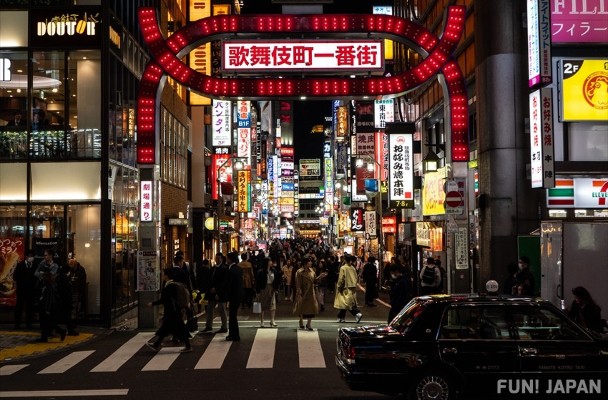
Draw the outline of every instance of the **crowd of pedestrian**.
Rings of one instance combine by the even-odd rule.
[[[16,283],[16,302],[14,318],[15,329],[20,329],[22,318],[25,312],[25,329],[33,329],[34,322],[38,320],[40,327],[40,337],[35,341],[40,342],[48,342],[50,337],[57,336],[62,342],[67,335],[74,336],[78,335],[75,316],[86,304],[86,272],[83,266],[72,256],[66,266],[59,266],[55,260],[55,254],[52,248],[44,249],[42,261],[36,265],[35,260],[35,252],[31,249],[26,250],[24,259],[16,265],[13,277]]]

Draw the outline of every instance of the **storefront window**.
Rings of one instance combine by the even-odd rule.
[[[80,282],[80,308],[79,313],[84,315],[93,314],[99,314],[100,310],[100,305],[98,301],[92,301],[100,298],[100,272],[98,272],[100,256],[101,231],[100,218],[100,205],[70,205],[68,208],[68,220],[67,233],[68,240],[67,247],[69,258],[77,261],[84,269],[86,273],[86,283]]]
[[[28,64],[27,52],[20,52],[0,51],[0,159],[24,159],[27,155],[27,127],[28,121],[27,88]]]
[[[45,249],[49,248],[54,251],[58,264],[62,265],[66,262],[67,258],[65,243],[64,220],[64,206],[60,205],[35,205],[31,207],[30,232],[31,247],[34,251],[36,256],[42,259]]]

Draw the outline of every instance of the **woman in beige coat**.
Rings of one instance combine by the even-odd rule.
[[[337,322],[344,323],[345,321],[346,311],[349,311],[356,319],[356,323],[360,322],[362,315],[357,305],[356,295],[356,291],[358,279],[357,272],[353,264],[356,259],[354,256],[346,255],[344,264],[340,267],[334,303],[334,308],[340,310],[337,316],[338,320]]]
[[[311,322],[318,312],[318,306],[315,287],[315,273],[312,267],[312,260],[309,258],[305,258],[300,269],[296,272],[294,289],[296,294],[296,301],[294,307],[294,314],[299,316],[299,323],[300,329],[304,329],[312,331]],[[306,327],[304,328],[303,319],[307,319]]]

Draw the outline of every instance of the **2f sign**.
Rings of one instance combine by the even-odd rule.
[[[0,81],[10,81],[11,79],[11,73],[10,68],[11,64],[11,60],[3,58],[0,58]]]
[[[568,62],[564,62],[563,68],[563,72],[564,76],[569,76],[573,75],[580,69],[582,62],[583,61],[574,62],[566,61]]]

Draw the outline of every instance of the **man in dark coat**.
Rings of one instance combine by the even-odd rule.
[[[229,333],[225,340],[232,341],[239,341],[240,339],[239,328],[237,316],[240,304],[244,296],[242,270],[238,265],[238,252],[230,252],[228,255],[228,276],[227,295],[229,303]]]
[[[216,254],[215,259],[215,264],[211,269],[211,283],[205,297],[208,301],[206,315],[206,324],[205,328],[202,332],[204,333],[213,331],[212,330],[214,310],[217,305],[221,320],[221,328],[215,333],[223,333],[228,332],[226,309],[228,277],[228,269],[225,263],[225,257],[221,252]]]
[[[392,264],[389,270],[392,282],[391,290],[389,295],[391,307],[389,311],[387,322],[390,323],[392,320],[412,298],[412,286],[410,280],[405,274],[404,268],[396,264]]]
[[[179,351],[184,352],[188,352],[192,351],[191,345],[189,339],[189,334],[183,321],[182,309],[178,306],[177,295],[178,285],[174,283],[176,268],[168,268],[164,270],[165,284],[163,288],[159,299],[153,302],[148,303],[149,307],[162,304],[164,309],[163,320],[161,325],[155,334],[155,340],[151,342],[147,342],[146,345],[155,351],[159,350],[163,339],[171,333],[177,338],[184,343],[184,347]]]
[[[25,259],[16,266],[13,277],[16,284],[16,301],[14,321],[16,330],[20,328],[21,318],[25,307],[25,318],[26,328],[31,329],[35,314],[36,299],[38,278],[34,275],[36,268],[34,265],[34,253],[31,249],[26,251]]]
[[[370,256],[367,263],[363,266],[363,270],[361,276],[365,284],[365,302],[366,306],[373,307],[375,306],[374,301],[378,296],[378,291],[377,284],[378,280],[376,263],[376,257]]]

